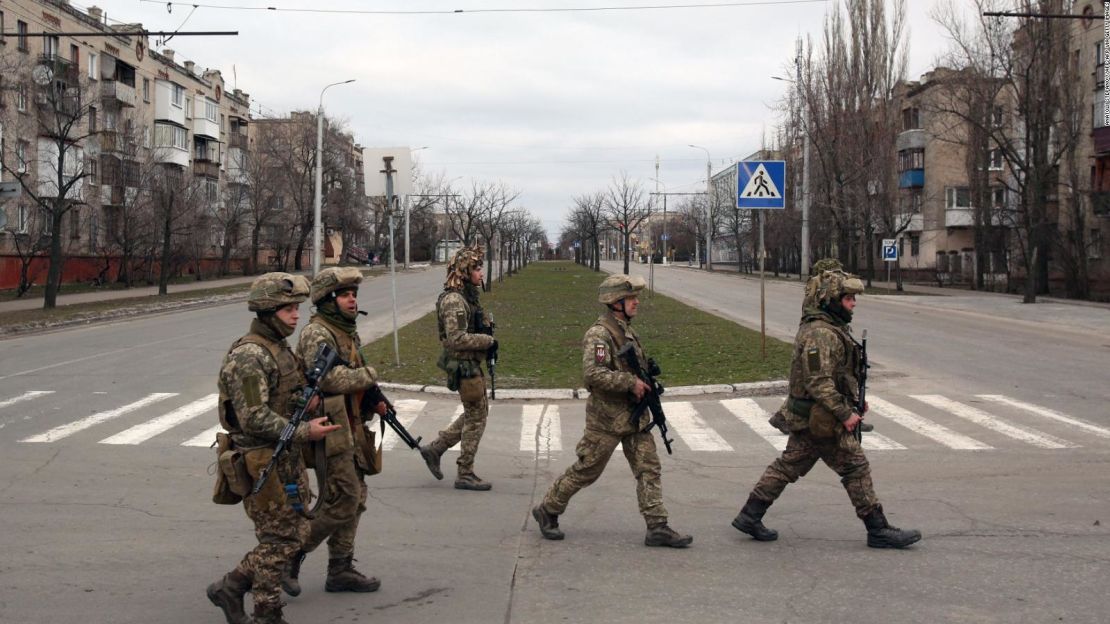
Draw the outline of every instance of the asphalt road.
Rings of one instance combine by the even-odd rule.
[[[1109,362],[1099,312],[1075,313],[1066,324],[1033,316],[1003,317],[973,295],[963,311],[903,298],[863,297],[857,324],[870,328],[875,359],[882,371],[873,388],[876,434],[866,438],[878,492],[893,523],[923,530],[926,539],[908,552],[866,549],[863,532],[834,474],[821,466],[790,489],[768,514],[767,524],[783,533],[775,544],[754,543],[728,526],[747,492],[784,440],[759,426],[780,398],[696,397],[668,401],[676,454],[663,457],[665,499],[675,528],[695,534],[694,546],[684,551],[646,549],[631,477],[618,453],[600,481],[577,496],[561,520],[567,541],[542,541],[528,511],[572,459],[583,421],[582,402],[495,402],[479,455],[477,472],[496,485],[490,493],[461,492],[430,478],[416,454],[401,447],[386,451],[386,472],[370,479],[370,499],[358,540],[358,565],[384,582],[375,595],[337,595],[323,592],[325,555],[311,554],[301,578],[306,591],[286,608],[290,622],[922,622],[1104,622],[1110,609],[1105,577],[1110,558],[1110,432],[1105,371]],[[210,504],[214,375],[224,351],[250,320],[240,304],[0,341],[0,553],[0,622],[222,622],[203,594],[205,585],[230,568],[254,542],[242,509]],[[758,321],[758,284],[740,277],[672,271],[656,274],[657,286],[743,322]],[[394,396],[415,435],[433,436],[453,418],[457,406],[432,395]],[[439,268],[403,274],[397,282],[402,322],[430,310],[443,277]],[[360,302],[372,313],[359,326],[367,339],[389,330],[388,277],[374,277],[360,291]],[[801,287],[770,283],[770,322],[778,335],[792,335]]]

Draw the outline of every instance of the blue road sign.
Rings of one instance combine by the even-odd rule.
[[[785,161],[745,161],[737,163],[737,197],[736,208],[741,209],[785,209],[786,177]]]
[[[665,240],[663,241],[669,240],[669,235],[667,234],[662,234],[661,236],[661,240]]]
[[[882,259],[887,262],[895,262],[898,258],[898,249],[896,239],[882,239]]]

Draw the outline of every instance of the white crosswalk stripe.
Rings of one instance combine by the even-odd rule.
[[[397,419],[405,428],[411,431],[413,422],[418,418],[428,402],[423,400],[413,399],[401,399],[394,402],[394,407],[397,413]],[[390,430],[388,430],[382,442],[382,451],[391,450],[403,444],[399,436]]]
[[[865,450],[906,450],[905,446],[882,434],[874,431],[862,435],[862,445]]]
[[[215,441],[217,433],[223,431],[222,426],[216,425],[187,440],[181,444],[181,446],[192,447],[211,447]]]
[[[909,395],[915,399],[1006,436],[1046,449],[1077,448],[1075,444],[1029,427],[1014,425],[975,407],[963,404],[940,395]]]
[[[464,407],[461,405],[457,405],[446,428],[445,429],[450,427],[455,421],[461,417],[464,412]],[[459,452],[460,450],[461,440],[448,449],[448,452]]]
[[[56,427],[46,432],[22,440],[22,442],[35,443],[47,443],[54,442],[94,426],[114,419],[157,402],[176,396],[178,393],[153,393],[139,400],[115,409],[97,413],[74,422]]]
[[[1001,395],[977,395],[983,399],[1013,407],[1047,418],[1070,425],[1103,438],[1110,438],[1110,430],[1067,415],[1051,409],[1017,400]]]
[[[697,412],[693,405],[688,402],[674,402],[665,404],[664,408],[671,431],[679,437],[694,451],[732,451],[733,447],[713,429],[706,422]]]
[[[0,409],[16,404],[43,396],[53,394],[55,391],[28,391],[20,395],[6,400],[0,401]]]
[[[201,399],[194,401],[175,410],[146,422],[135,426],[100,441],[101,444],[131,445],[139,444],[182,423],[205,413],[216,409],[219,394],[211,394]]]
[[[951,430],[872,394],[867,397],[871,408],[881,416],[898,424],[918,434],[929,438],[942,445],[955,450],[989,450],[993,447],[972,438]]]
[[[545,457],[562,450],[561,435],[561,423],[558,405],[524,405],[522,408],[519,450],[533,452],[539,457]]]
[[[785,450],[788,438],[767,422],[769,415],[755,400],[748,398],[722,400],[720,403],[744,424],[779,451]]]

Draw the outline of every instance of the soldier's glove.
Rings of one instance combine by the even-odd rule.
[[[660,368],[653,358],[648,358],[647,363],[648,364],[647,371],[650,376],[655,377],[661,375],[661,370]]]

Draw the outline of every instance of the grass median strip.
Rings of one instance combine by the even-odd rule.
[[[597,301],[597,287],[605,276],[569,262],[531,263],[527,268],[482,295],[483,306],[494,316],[501,355],[497,372],[498,388],[581,388],[581,341],[584,333],[604,309]],[[788,373],[791,345],[768,337],[766,362],[760,359],[760,334],[657,293],[645,292],[641,297],[640,312],[634,323],[647,350],[664,371],[660,379],[667,386],[746,382],[784,378]],[[444,373],[435,366],[441,350],[434,312],[400,329],[401,367],[394,366],[392,334],[369,344],[370,362],[386,382],[445,385]]]

